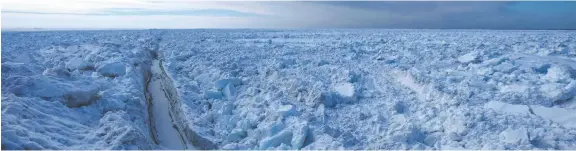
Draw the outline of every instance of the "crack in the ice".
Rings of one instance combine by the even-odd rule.
[[[156,75],[152,72],[152,65],[145,73],[145,95],[147,102],[148,107],[147,107],[149,119],[150,134],[155,144],[160,144],[158,136],[158,131],[156,125],[154,124],[153,99],[152,93],[149,91],[151,82],[155,77],[159,78],[161,84],[160,85],[164,95],[168,98],[173,99],[172,95],[166,91],[166,87],[162,78],[169,78],[165,72],[162,66],[162,62],[158,53],[159,45],[161,39],[157,37],[152,44],[154,49],[148,49],[151,54],[151,60],[159,60],[159,65],[161,72]],[[175,129],[184,148],[185,149],[189,149],[185,139],[184,135],[175,122],[174,117],[171,110],[173,108],[171,102],[167,102],[168,106],[168,114],[172,125],[171,127]]]
[[[159,142],[157,138],[157,134],[156,129],[153,123],[152,104],[152,98],[151,93],[147,90],[149,89],[149,85],[152,79],[152,74],[150,71],[146,71],[145,74],[145,90],[144,88],[145,93],[145,97],[147,101],[147,107],[149,120],[148,122],[150,129],[150,134],[155,144],[159,144]]]

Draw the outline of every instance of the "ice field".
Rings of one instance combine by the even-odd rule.
[[[410,30],[362,29],[314,30],[238,30],[199,29],[195,30],[147,30],[2,32],[1,80],[2,96],[2,149],[291,149],[317,150],[323,149],[576,149],[576,31],[468,30]]]

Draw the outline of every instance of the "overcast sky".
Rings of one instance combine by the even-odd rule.
[[[576,29],[576,2],[447,2],[317,2],[203,2],[184,0],[2,0],[2,28],[422,28],[497,29]]]

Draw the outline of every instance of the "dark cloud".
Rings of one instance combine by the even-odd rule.
[[[410,2],[406,1],[402,2],[387,2],[312,2],[316,3],[374,11],[376,16],[380,14],[385,14],[393,16],[391,20],[378,22],[366,20],[364,24],[354,24],[358,27],[387,28],[451,28],[474,29],[576,29],[576,2]]]

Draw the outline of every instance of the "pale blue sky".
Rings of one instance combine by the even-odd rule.
[[[228,2],[172,0],[27,0],[2,0],[2,28],[9,28],[178,28],[437,28],[448,29],[453,28],[476,29],[576,29],[576,2],[433,2],[395,2],[391,1],[379,2],[293,2],[245,2]]]

